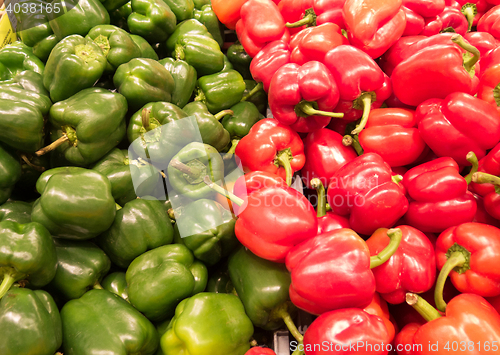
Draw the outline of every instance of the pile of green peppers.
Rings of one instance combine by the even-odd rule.
[[[62,16],[44,12],[16,12],[18,42],[0,49],[0,335],[0,355],[108,354],[243,355],[254,345],[256,328],[267,331],[279,329],[296,312],[287,295],[291,280],[284,266],[260,259],[241,246],[234,234],[236,215],[212,198],[215,193],[201,180],[207,174],[214,182],[224,177],[234,162],[221,158],[266,114],[267,95],[249,74],[250,57],[238,43],[225,47],[224,31],[208,0],[53,0],[71,10]],[[200,139],[192,137],[175,124],[188,117],[195,122]],[[182,209],[174,210],[173,198],[182,198]],[[132,154],[133,143],[143,150],[141,154]],[[167,163],[174,160],[192,173]],[[44,4],[41,0],[22,0],[18,2]],[[180,233],[180,223],[187,227]],[[161,189],[164,198],[157,198]]]

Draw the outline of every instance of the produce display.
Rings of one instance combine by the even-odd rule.
[[[0,355],[477,355],[500,354],[500,179],[500,0],[101,0],[7,0],[0,11],[15,21],[17,42],[0,47]]]

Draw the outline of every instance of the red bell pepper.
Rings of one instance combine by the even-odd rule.
[[[430,290],[434,284],[436,276],[436,265],[434,247],[425,234],[412,227],[403,225],[396,227],[402,230],[403,237],[400,245],[398,249],[387,262],[372,270],[376,281],[376,289],[387,302],[394,304],[403,303],[407,292],[421,293]],[[387,235],[387,228],[381,228],[376,231],[366,242],[370,250],[370,255],[376,255],[390,243],[390,239]]]
[[[242,6],[247,0],[211,0],[212,8],[220,22],[224,24],[227,28],[233,30],[236,28],[236,24],[240,18],[240,11]]]
[[[337,215],[330,211],[327,211],[327,207],[325,189],[320,179],[315,178],[310,181],[310,186],[317,190],[317,204],[316,211],[317,209],[318,227],[318,235],[329,232],[335,230],[345,228],[350,228],[349,221],[345,217]]]
[[[389,309],[386,301],[381,297],[379,293],[375,292],[371,303],[366,307],[363,310],[368,313],[380,317],[383,321],[388,331],[389,341],[390,343],[394,339],[396,330],[396,326],[390,313],[389,314]]]
[[[484,199],[483,197],[477,194],[473,193],[474,198],[476,199],[477,209],[475,216],[472,222],[481,223],[491,225],[500,228],[500,220],[497,219],[490,215],[486,209]]]
[[[401,239],[401,231],[396,229],[388,232],[391,242],[383,251],[376,256],[370,257],[370,252],[366,243],[351,229],[339,229],[327,233],[321,234],[298,245],[289,252],[286,259],[286,265],[291,274],[292,281],[289,291],[291,301],[298,307],[312,314],[321,314],[332,310],[344,308],[364,308],[371,303],[375,290],[375,277],[370,269],[385,263],[397,249]]]
[[[248,135],[242,138],[238,144],[235,151],[235,155],[239,158],[245,172],[256,171],[264,171],[279,175],[284,178],[288,185],[291,185],[293,173],[301,169],[305,163],[305,159],[303,143],[299,135],[288,126],[286,126],[273,119],[263,119],[255,124],[251,129]]]
[[[401,331],[397,334],[394,340],[394,347],[396,350],[398,355],[415,355],[414,349],[418,349],[418,346],[413,346],[413,339],[416,333],[423,324],[417,323],[410,323],[405,325]]]
[[[447,5],[457,9],[464,15],[467,20],[468,24],[468,31],[471,31],[472,26],[477,26],[478,22],[482,17],[492,6],[485,0],[447,0]]]
[[[323,314],[314,321],[305,332],[304,339],[304,348],[307,355],[347,354],[368,355],[386,355],[391,341],[390,336],[383,321],[380,317],[368,313],[360,309],[350,308],[330,312]]]
[[[316,61],[323,62],[325,56],[328,51],[335,48],[340,45],[350,44],[349,43],[346,37],[342,35],[340,27],[332,23],[327,23],[319,26],[306,28],[292,37],[290,43],[290,48],[292,49],[291,58],[290,56],[291,62],[302,65],[309,61]]]
[[[441,32],[450,32],[459,34],[463,35],[467,32],[469,28],[469,24],[467,19],[464,15],[460,10],[460,9],[449,6],[446,6],[442,13],[434,18],[427,19],[424,29],[421,34],[428,36],[437,34]]]
[[[416,117],[413,110],[394,108],[380,108],[371,111],[366,127],[359,135],[359,141],[365,153],[373,152],[378,154],[392,167],[402,166],[414,163],[420,157],[427,152],[427,147],[418,130]]]
[[[454,92],[464,92],[472,95],[476,93],[479,80],[474,73],[474,67],[481,54],[476,48],[465,42],[461,36],[457,35],[453,37],[453,41],[471,53],[473,57],[463,60],[462,52],[453,44],[445,45],[434,45],[422,49],[404,60],[395,67],[391,77],[394,93],[400,101],[408,105],[417,106],[426,100],[435,98],[442,99]]]
[[[485,173],[496,176],[500,176],[500,144],[497,144],[494,148],[489,151],[487,155],[478,162],[478,166],[477,171],[480,172]],[[469,186],[469,189],[479,195],[484,197],[490,193],[495,191],[494,185],[485,183],[479,184],[472,181]]]
[[[500,296],[496,296],[498,297],[486,298],[486,299],[496,310],[496,311],[500,313]]]
[[[301,172],[304,184],[310,188],[310,179],[317,178],[322,182],[324,186],[328,186],[331,178],[336,171],[345,164],[358,156],[352,147],[342,145],[343,135],[326,128],[309,133],[307,137],[303,140],[304,144],[305,164]]]
[[[444,157],[417,166],[411,169],[404,175],[403,183],[410,198],[409,208],[404,218],[408,224],[424,232],[431,232],[436,233],[441,232],[450,227],[463,223],[472,221],[476,212],[476,203],[474,197],[467,189],[467,182],[459,173],[459,166],[452,158]]]
[[[276,354],[272,349],[259,347],[253,347],[244,354],[247,355],[276,355]]]
[[[425,24],[425,19],[435,17],[442,13],[445,7],[445,0],[403,0],[403,9],[406,15],[406,27],[403,36],[412,36],[420,34],[424,30]]]
[[[500,40],[500,23],[499,19],[500,15],[500,5],[497,5],[489,10],[482,16],[477,25],[477,30],[481,32],[487,32],[496,38]]]
[[[268,92],[271,80],[275,72],[290,61],[290,49],[288,43],[279,39],[278,41],[274,41],[266,45],[252,60],[250,66],[250,71],[254,80],[263,84],[263,88],[266,93]]]
[[[370,58],[367,54],[356,48],[348,45],[342,45],[331,50],[326,54],[324,62],[332,74],[336,82],[339,86],[340,100],[335,112],[344,112],[343,119],[349,121],[355,121],[361,117],[361,122],[351,134],[356,134],[360,132],[366,123],[371,108],[379,108],[392,92],[389,78],[383,72],[373,59]]]
[[[500,47],[498,47],[493,49],[486,53],[486,55],[482,56],[478,64],[480,65],[480,69],[477,74],[477,75],[480,79],[485,71],[486,72],[489,68],[496,66],[500,63]]]
[[[412,355],[449,354],[482,354],[497,353],[500,347],[499,343],[500,335],[500,315],[485,299],[480,296],[472,294],[461,294],[452,299],[447,307],[445,316],[443,316],[423,299],[415,294],[407,294],[407,302],[420,312],[427,322],[418,329],[408,345],[413,345]]]
[[[283,66],[275,73],[271,81],[269,92],[269,106],[274,118],[282,124],[287,125],[294,130],[298,132],[309,132],[326,127],[329,123],[332,117],[343,117],[342,113],[338,114],[333,112],[339,100],[339,94],[336,82],[326,66],[320,62],[312,61],[301,66],[294,63],[290,63]]]
[[[464,35],[464,39],[468,41],[470,44],[478,49],[480,53],[482,58],[491,50],[497,48],[500,44],[498,40],[490,34],[486,32],[469,32]],[[486,68],[480,68],[484,71]],[[483,63],[481,58],[480,64]]]
[[[488,150],[494,147],[500,140],[500,120],[498,116],[498,112],[495,107],[482,100],[461,92],[455,92],[442,99],[431,99],[424,102],[417,108],[416,114],[420,135],[430,148],[440,157],[451,157],[460,165],[470,165],[466,159],[467,153],[471,151],[475,153],[478,159],[483,158]]]
[[[241,6],[240,14],[241,18],[236,24],[236,32],[239,40],[245,50],[251,57],[255,57],[260,50],[267,44],[276,40],[282,40],[288,43],[290,36],[288,29],[284,27],[285,23],[277,5],[270,0],[249,0]]]
[[[345,216],[349,215],[350,224],[352,229],[361,234],[369,235],[379,228],[391,227],[404,215],[408,208],[408,202],[401,187],[392,176],[391,168],[377,153],[366,153],[343,165],[332,177],[328,189],[328,202],[334,213]]]
[[[478,223],[465,223],[445,230],[438,238],[436,245],[436,262],[440,272],[436,282],[435,297],[437,308],[443,312],[447,306],[442,296],[443,285],[449,274],[453,285],[462,293],[472,293],[486,297],[500,296],[500,270],[494,258],[500,253],[500,228]]]
[[[500,64],[498,64],[489,68],[482,72],[481,78],[479,82],[478,90],[477,95],[478,99],[486,102],[496,107],[498,113],[500,110]]]
[[[484,207],[488,215],[489,215],[496,219],[497,221],[500,220],[500,178],[496,176],[483,173],[480,172],[472,175],[472,181],[476,183],[492,184],[496,190],[485,195],[483,198]]]
[[[416,35],[414,36],[406,36],[402,37],[387,51],[383,55],[378,62],[380,66],[387,75],[391,76],[394,69],[398,64],[406,58],[403,54],[411,45],[427,38],[427,37],[420,35]]]
[[[402,7],[402,0],[346,0],[343,11],[345,24],[348,31],[348,37],[351,44],[356,47],[361,49],[373,58],[378,58],[394,44],[402,35],[405,29],[406,23],[405,13]]]
[[[319,26],[328,23],[335,24],[344,30],[345,26],[343,16],[343,9],[345,0],[282,0],[279,5],[280,10],[286,22],[286,27],[290,28],[290,33],[294,34],[300,32],[306,27],[310,27]]]

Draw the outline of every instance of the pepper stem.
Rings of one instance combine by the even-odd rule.
[[[496,176],[482,172],[477,172],[473,174],[472,175],[472,182],[473,182],[481,184],[487,183],[492,184],[498,186],[500,186],[500,178]]]
[[[391,178],[391,180],[395,183],[399,185],[399,183],[403,180],[403,176],[401,175],[393,175]]]
[[[470,32],[473,24],[474,19],[477,14],[477,6],[474,4],[470,3],[466,3],[461,9],[462,15],[463,13],[466,18],[468,23],[468,32]]]
[[[37,156],[41,156],[49,152],[54,150],[66,142],[69,141],[69,138],[64,132],[63,135],[49,145],[35,152],[36,157]]]
[[[121,207],[118,203],[115,203],[116,212],[117,211],[119,210],[122,209],[122,205]]]
[[[206,185],[213,190],[218,193],[224,196],[232,202],[239,206],[241,206],[244,202],[244,200],[238,197],[232,193],[228,191],[211,181],[210,176],[206,175],[203,180]]]
[[[200,169],[193,167],[191,167],[185,164],[174,158],[174,159],[171,160],[169,164],[174,168],[191,177],[192,178],[198,178],[202,171]]]
[[[463,49],[473,55],[473,56],[468,59],[464,59],[464,60],[463,64],[465,69],[470,73],[476,63],[480,58],[480,53],[478,49],[470,44],[465,42],[464,38],[460,35],[457,34],[451,38],[451,40]]]
[[[318,218],[322,217],[326,215],[326,202],[325,189],[320,179],[316,178],[313,178],[310,182],[311,187],[315,189],[316,189],[318,197],[317,210],[317,216]]]
[[[428,322],[442,317],[440,313],[433,307],[424,299],[418,295],[413,293],[406,293],[406,303],[411,306]]]
[[[286,182],[288,186],[291,186],[292,182],[293,172],[290,162],[293,158],[292,156],[291,158],[291,153],[290,149],[287,149],[277,153],[279,154],[276,156],[276,160],[278,164],[278,165],[284,167],[286,175]]]
[[[274,315],[278,318],[281,318],[284,322],[290,332],[299,343],[303,343],[303,336],[299,331],[296,326],[288,310],[289,310],[289,306],[286,302],[273,311]]]
[[[143,109],[141,113],[142,123],[143,126],[146,131],[149,131],[150,121],[150,111],[146,109]]]
[[[311,26],[315,26],[316,24],[316,19],[317,15],[315,13],[313,8],[310,8],[305,11],[304,17],[302,19],[292,23],[287,22],[285,25],[288,28],[293,28],[300,27],[305,25],[309,27]]]
[[[345,146],[352,146],[356,152],[358,156],[362,155],[364,153],[363,149],[358,140],[349,135],[345,135],[343,138],[342,143]]]
[[[370,257],[370,269],[374,268],[381,265],[390,259],[392,255],[396,252],[401,242],[402,238],[402,231],[398,228],[387,230],[387,234],[390,239],[389,244],[378,254]]]
[[[183,60],[185,59],[185,55],[184,50],[182,46],[183,45],[177,44],[176,43],[174,53],[175,59],[179,60]]]
[[[236,148],[240,140],[241,139],[233,139],[232,142],[231,149],[230,147],[229,151],[224,154],[223,160],[228,160],[232,158],[232,157],[235,153]]]
[[[456,244],[449,250],[459,249],[455,251],[453,251],[449,256],[447,252],[448,259],[443,266],[440,272],[436,282],[435,291],[434,296],[437,309],[441,311],[445,311],[447,305],[443,298],[443,292],[445,283],[447,278],[451,271],[458,267],[460,268],[465,266],[467,270],[469,267],[467,266],[469,259],[465,252],[471,254],[462,247]]]
[[[39,172],[43,172],[46,170],[45,167],[36,165],[32,163],[31,162],[29,158],[28,158],[26,154],[20,154],[20,158],[30,167],[35,170]]]
[[[228,115],[232,115],[235,113],[231,110],[224,110],[220,112],[214,115],[214,116],[218,121],[224,117],[224,116]]]
[[[472,151],[468,153],[466,157],[466,160],[471,163],[472,167],[468,175],[465,176],[465,179],[468,185],[469,184],[472,182],[472,176],[476,173],[478,172],[478,161],[477,157],[474,152],[473,153]]]
[[[8,271],[4,273],[2,282],[0,285],[0,299],[7,293],[15,282],[24,278],[26,275],[18,273],[12,268],[7,268],[9,269]]]
[[[371,93],[363,93],[359,98],[362,103],[363,107],[363,112],[360,123],[356,126],[356,128],[350,133],[353,135],[359,134],[364,128],[367,124],[371,108],[372,101],[372,97]]]
[[[254,95],[259,91],[263,89],[263,84],[264,83],[260,82],[246,95],[239,101],[241,102],[246,101]]]
[[[94,285],[93,284],[93,289],[103,289],[103,288],[99,282],[100,281],[96,281]]]
[[[315,109],[312,102],[304,101],[299,102],[295,107],[295,111],[301,113],[305,114],[307,116],[317,115],[330,117],[337,118],[341,118],[345,115],[342,113],[329,112]]]

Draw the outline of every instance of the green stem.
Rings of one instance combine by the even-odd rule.
[[[303,336],[299,331],[297,328],[286,307],[281,307],[277,312],[276,314],[281,318],[282,318],[285,324],[290,332],[299,343],[303,343]]]
[[[223,160],[228,160],[232,158],[232,157],[235,153],[235,151],[240,140],[241,139],[234,139],[233,138],[231,147],[224,155]]]
[[[117,211],[119,210],[122,209],[122,205],[121,207],[118,203],[115,203],[116,212]]]
[[[418,295],[413,293],[406,293],[406,302],[411,306],[428,322],[442,317],[441,314],[424,299]]]
[[[360,101],[362,102],[363,108],[363,112],[360,123],[356,126],[356,128],[350,133],[353,135],[359,134],[364,128],[367,124],[371,108],[372,98],[372,97],[371,93],[363,93],[360,97]]]
[[[201,170],[194,167],[190,167],[176,159],[172,159],[169,164],[174,168],[189,176],[194,179],[200,176],[201,172]]]
[[[451,38],[452,41],[468,52],[473,55],[471,58],[464,60],[463,64],[465,69],[470,73],[476,63],[480,58],[480,53],[478,49],[470,44],[465,42],[465,41],[461,35],[456,35]]]
[[[246,101],[258,92],[258,91],[263,90],[263,84],[264,83],[260,82],[246,95],[239,101],[241,102]]]
[[[455,251],[449,256],[446,262],[443,266],[436,281],[435,292],[434,296],[435,300],[436,306],[438,310],[445,311],[447,305],[443,298],[443,292],[445,283],[448,276],[450,272],[454,269],[458,267],[462,267],[466,264],[468,260],[462,251]]]
[[[231,110],[223,110],[213,116],[219,121],[220,120],[227,115],[232,115],[235,113]]]
[[[481,184],[486,184],[484,183],[492,184],[498,186],[500,185],[500,178],[496,176],[482,172],[476,172],[472,174],[472,179],[471,177],[472,182],[478,183]]]
[[[376,267],[381,265],[390,259],[392,255],[396,252],[401,242],[402,238],[402,233],[401,229],[397,228],[395,229],[391,229],[386,232],[390,240],[389,244],[378,254],[370,257],[370,268],[372,269]]]
[[[356,152],[358,156],[362,155],[364,153],[363,149],[358,140],[349,135],[345,135],[343,138],[342,143],[345,146],[352,146]]]
[[[175,59],[182,60],[186,59],[185,58],[185,55],[184,50],[182,46],[183,45],[177,44],[175,46]]]
[[[316,189],[318,197],[317,210],[317,216],[318,218],[322,217],[326,215],[326,198],[324,185],[322,184],[321,180],[317,178],[313,178],[310,182],[311,187],[315,189]]]
[[[293,28],[300,27],[306,25],[309,27],[311,26],[315,26],[316,24],[316,18],[317,16],[314,11],[313,8],[310,8],[305,11],[305,15],[304,16],[301,20],[291,23],[288,22],[284,25],[288,28]]]
[[[470,32],[473,24],[474,19],[477,14],[477,9],[476,5],[471,3],[468,3],[463,6],[462,6],[461,10],[462,14],[466,17],[468,24],[468,32]]]
[[[474,152],[473,153],[472,151],[468,153],[466,157],[466,160],[471,163],[472,167],[468,175],[465,176],[465,179],[468,185],[469,184],[472,182],[472,176],[476,173],[478,172],[478,161],[477,157]]]
[[[54,150],[61,145],[68,141],[69,141],[69,137],[65,134],[63,132],[63,135],[59,138],[53,142],[49,145],[35,152],[36,157],[37,156],[41,156],[49,152]]]
[[[9,268],[10,270],[4,273],[4,277],[1,284],[0,285],[0,299],[7,293],[15,282],[24,278],[26,275],[15,272],[14,268]]]
[[[291,154],[288,149],[278,153],[277,158],[276,156],[277,161],[280,166],[284,167],[286,175],[286,182],[289,187],[292,183],[293,171],[291,167],[290,160],[290,156]]]
[[[317,115],[330,117],[337,118],[341,118],[345,115],[343,113],[339,113],[323,111],[315,109],[313,105],[313,103],[306,101],[301,101],[300,103],[295,106],[295,110],[306,115],[307,116]]]
[[[224,196],[230,200],[237,205],[240,206],[244,203],[244,200],[238,197],[232,193],[224,189],[210,180],[210,176],[206,175],[203,180],[206,185],[216,192]]]
[[[250,342],[250,346],[253,347],[254,347],[258,346],[258,342],[254,339],[253,338]]]
[[[20,159],[30,167],[35,170],[39,172],[43,172],[46,170],[45,167],[36,165],[32,163],[26,154],[20,154]]]
[[[141,113],[142,124],[143,126],[146,131],[149,131],[150,121],[150,111],[147,109],[143,109]]]
[[[403,180],[403,176],[401,175],[393,175],[391,179],[393,182],[399,185],[399,183]]]
[[[96,281],[93,287],[93,289],[103,289],[103,288],[99,282],[100,281]]]

